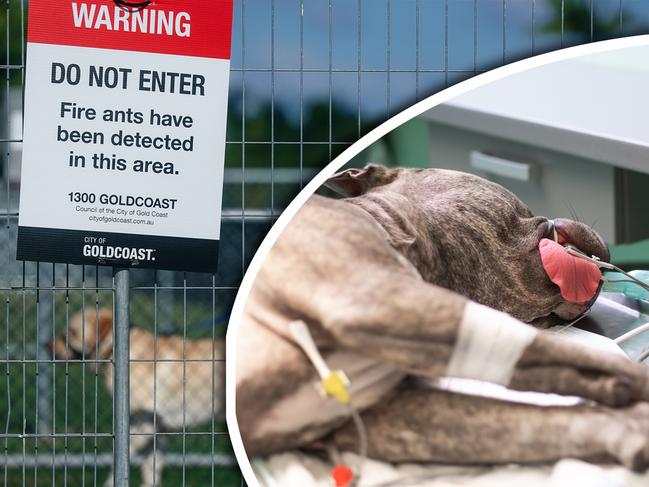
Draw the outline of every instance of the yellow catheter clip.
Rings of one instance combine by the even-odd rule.
[[[306,324],[302,320],[297,320],[289,324],[289,329],[296,343],[299,345],[315,367],[321,379],[320,385],[324,394],[334,398],[344,405],[349,404],[351,398],[348,389],[350,382],[345,373],[340,370],[334,371],[330,370],[317,348],[310,333]]]
[[[321,385],[326,395],[336,398],[341,404],[346,405],[350,403],[350,396],[347,388],[350,384],[348,379],[343,371],[331,371],[328,377],[323,378],[321,381]]]

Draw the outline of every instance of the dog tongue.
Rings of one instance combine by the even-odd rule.
[[[542,239],[539,245],[539,250],[544,269],[550,278],[560,289],[562,297],[568,301],[575,302],[582,302],[591,300],[597,291],[602,274],[596,264],[569,254],[561,245],[551,239]]]

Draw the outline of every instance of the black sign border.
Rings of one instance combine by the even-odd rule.
[[[28,261],[110,266],[128,268],[139,268],[195,272],[216,273],[218,265],[219,240],[178,237],[144,235],[84,230],[74,230],[19,226],[17,242],[17,260]],[[151,254],[156,260],[133,260],[84,256],[85,245],[99,245],[115,247],[154,249]],[[94,238],[92,243],[87,240]]]

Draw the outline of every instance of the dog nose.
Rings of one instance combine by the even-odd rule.
[[[50,352],[53,351],[54,347],[54,343],[53,340],[49,340],[47,343],[47,347]]]
[[[567,219],[558,218],[553,221],[553,226],[557,233],[561,245],[570,244],[588,255],[593,255],[605,262],[610,261],[610,256],[609,251],[606,245],[599,235],[593,229],[582,223]]]

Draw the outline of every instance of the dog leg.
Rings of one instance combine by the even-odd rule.
[[[111,468],[110,472],[103,485],[105,486],[103,487],[114,487],[114,470]]]
[[[131,428],[131,435],[129,439],[129,447],[131,455],[135,455],[143,449],[147,447],[147,454],[141,466],[141,487],[156,487],[161,485],[161,473],[164,463],[164,441],[158,438],[155,451],[153,449],[152,440],[148,435],[136,434],[139,433],[152,433],[152,423],[145,424],[137,422]],[[104,483],[104,487],[113,487],[114,483],[114,472],[112,468]]]
[[[372,301],[380,304],[360,307],[343,302],[331,308],[343,310],[345,314],[322,311],[322,323],[344,346],[413,374],[439,378],[445,375],[457,341],[465,301],[453,293],[422,282],[393,275],[389,284],[381,284],[390,294]],[[514,368],[510,381],[502,384],[517,389],[581,396],[611,406],[623,406],[638,400],[649,400],[649,368],[618,355],[586,347],[572,340],[540,330],[536,336],[524,349]],[[486,315],[484,324],[477,320],[477,326],[489,325]],[[338,292],[341,302],[345,299],[345,292]],[[503,314],[499,315],[504,320],[511,319]],[[485,309],[485,313],[497,313]]]
[[[142,487],[158,487],[162,485],[161,474],[164,464],[164,449],[166,442],[164,437],[159,437],[157,438],[155,451],[151,442],[146,452],[148,453],[141,467]]]
[[[362,414],[368,437],[368,456],[390,462],[434,462],[470,464],[533,463],[554,461],[568,456],[588,460],[617,461],[636,471],[645,470],[649,464],[649,403],[640,403],[624,409],[612,409],[602,406],[546,407],[527,405],[441,391],[408,387],[404,386],[388,400]],[[349,423],[332,435],[338,448],[357,451],[357,434],[353,425]]]
[[[155,485],[159,486],[161,483],[160,474],[161,466],[157,457],[158,447],[155,453],[152,448],[154,429],[153,414],[147,411],[137,411],[131,414],[131,423],[129,441],[130,454],[133,456],[137,455],[140,451],[145,450],[146,454],[145,458],[140,468],[141,476],[141,483],[142,487],[149,487],[154,485],[154,474],[155,476]],[[155,457],[156,469],[152,469]],[[157,448],[159,441],[156,445]]]
[[[413,374],[434,377],[444,376],[455,347],[464,314],[468,308],[464,299],[454,293],[396,273],[382,278],[381,286],[386,295],[372,297],[372,306],[353,306],[345,292],[336,291],[338,304],[327,303],[328,309],[341,312],[321,310],[322,323],[344,346]],[[638,400],[649,400],[649,368],[624,357],[583,346],[577,342],[540,330],[536,336],[524,349],[514,368],[510,382],[503,383],[511,388],[580,396],[611,406],[622,406]],[[484,324],[479,314],[474,319],[476,327],[489,326],[489,320],[512,320],[507,315],[484,308]],[[506,333],[501,339],[508,340]]]

